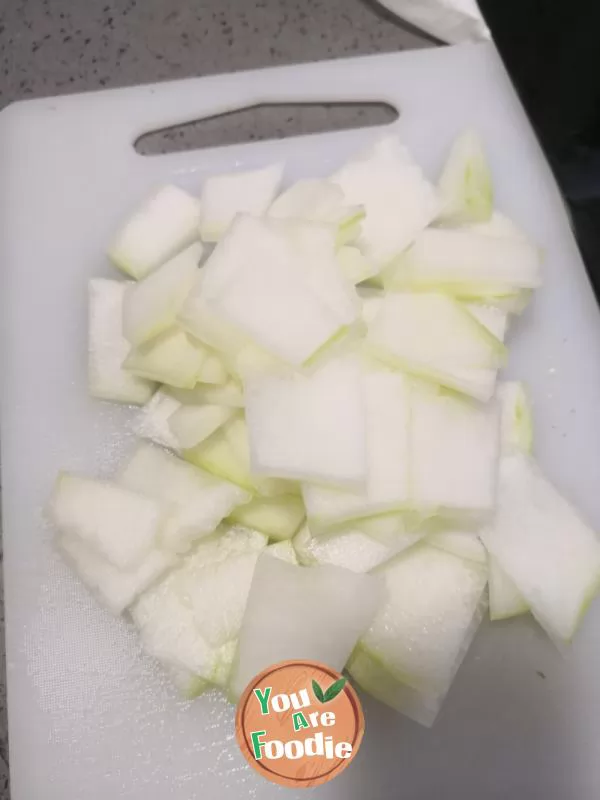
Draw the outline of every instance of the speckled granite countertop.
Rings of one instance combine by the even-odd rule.
[[[402,27],[369,0],[204,0],[79,0],[6,0],[0,14],[0,108],[15,100],[259,67],[421,47],[428,42],[417,33]],[[0,800],[9,799],[4,654],[3,635],[0,665]],[[249,117],[238,124],[250,135],[256,123]],[[0,608],[2,628],[4,616]]]

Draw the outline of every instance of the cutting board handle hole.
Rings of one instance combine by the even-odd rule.
[[[134,146],[138,154],[147,156],[187,151],[226,145],[285,138],[301,135],[388,125],[399,119],[399,111],[387,102],[358,102],[305,103],[269,103],[253,105],[229,112],[145,133],[135,141]]]

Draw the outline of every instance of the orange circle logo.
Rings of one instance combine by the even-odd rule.
[[[256,676],[246,688],[238,705],[236,719],[236,736],[242,752],[251,765],[266,778],[280,785],[290,787],[312,787],[320,785],[332,779],[348,766],[358,750],[364,733],[364,719],[359,699],[353,687],[336,671],[317,662],[307,661],[286,661],[271,667]]]

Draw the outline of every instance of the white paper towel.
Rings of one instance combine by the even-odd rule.
[[[474,41],[490,38],[490,33],[485,23],[475,0],[378,0],[395,14],[439,39],[453,44],[469,40]]]

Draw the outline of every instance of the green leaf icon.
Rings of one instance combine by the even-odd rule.
[[[331,684],[324,693],[322,689],[318,683],[313,678],[312,683],[312,687],[316,698],[323,704],[333,700],[343,689],[346,683],[347,678],[343,677]]]
[[[312,681],[312,688],[316,698],[322,703],[326,702],[325,701],[324,694],[320,686],[314,678]]]
[[[334,682],[326,691],[324,695],[324,702],[326,703],[334,699],[343,689],[346,683],[347,678],[343,677]]]

